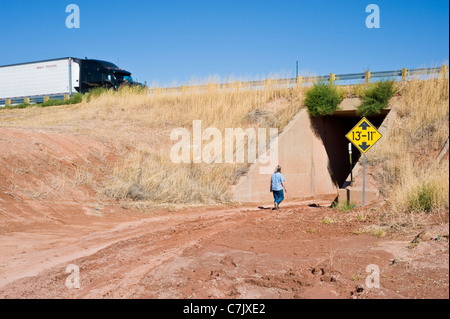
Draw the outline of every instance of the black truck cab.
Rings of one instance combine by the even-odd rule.
[[[89,59],[77,59],[76,61],[80,66],[80,86],[77,88],[78,92],[84,93],[96,87],[103,87],[116,89],[122,85],[130,85],[143,86],[142,84],[135,82],[131,76],[131,73],[125,70],[118,68],[115,64],[106,61]]]

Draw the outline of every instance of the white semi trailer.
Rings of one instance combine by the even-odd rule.
[[[78,92],[83,93],[87,92],[94,87],[110,87],[116,88],[123,84],[142,85],[133,81],[130,72],[120,69],[115,65],[106,61],[66,57],[68,58],[64,58],[0,66],[0,106],[5,105],[7,100],[12,104],[16,104],[24,102],[25,98],[29,98],[31,103],[39,103],[43,101],[46,96],[53,98],[62,99],[66,95],[70,96]]]

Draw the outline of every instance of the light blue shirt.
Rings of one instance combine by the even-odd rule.
[[[283,189],[282,182],[286,181],[285,180],[284,176],[281,173],[277,172],[272,175],[271,180],[272,187],[272,191],[279,191]]]

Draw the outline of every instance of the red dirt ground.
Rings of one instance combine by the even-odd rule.
[[[173,211],[138,211],[122,209],[118,203],[102,199],[83,183],[83,172],[88,172],[98,180],[120,152],[112,146],[88,137],[45,131],[0,128],[0,298],[449,298],[449,258],[448,226],[432,222],[402,231],[390,232],[382,238],[358,232],[363,228],[375,223],[378,212],[368,207],[342,213],[329,207],[336,194],[300,199],[288,198],[279,211],[272,211],[270,204],[198,207]],[[70,274],[65,271],[69,265],[79,266],[80,288],[70,288],[66,284]],[[371,273],[366,271],[367,265],[376,265],[379,269],[380,287],[367,287],[366,279]],[[422,231],[421,240],[413,249],[407,246]],[[438,234],[443,237],[434,241]]]

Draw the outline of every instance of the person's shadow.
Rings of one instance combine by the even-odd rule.
[[[259,206],[258,208],[262,210],[270,210],[271,208],[272,207],[267,207]]]

